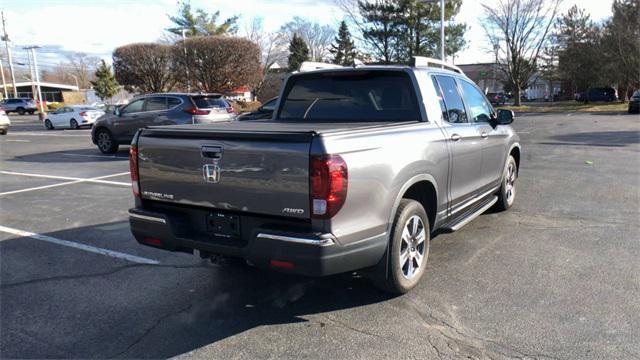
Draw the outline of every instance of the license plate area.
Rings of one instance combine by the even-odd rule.
[[[237,215],[221,213],[216,212],[216,213],[207,214],[206,225],[207,232],[213,236],[216,241],[226,242],[239,241],[241,237],[240,224],[240,217]]]

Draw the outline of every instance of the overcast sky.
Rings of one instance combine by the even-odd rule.
[[[16,46],[14,50],[17,61],[26,62],[26,56],[21,45],[34,44],[46,46],[39,53],[39,61],[43,67],[51,66],[59,61],[59,55],[67,51],[78,51],[97,55],[108,60],[113,49],[118,46],[134,42],[155,41],[163,35],[163,30],[170,25],[167,14],[176,10],[176,0],[140,0],[134,1],[118,0],[1,0],[0,7],[5,11],[9,36]],[[236,1],[202,0],[191,0],[192,6],[206,9],[211,11],[220,10],[222,19],[236,14],[241,16],[241,34],[243,25],[255,17],[262,17],[266,31],[275,31],[283,24],[295,16],[305,17],[321,23],[336,26],[344,16],[331,0],[240,0]],[[466,36],[469,47],[457,56],[456,64],[492,61],[492,56],[486,52],[486,45],[483,31],[479,23],[483,3],[492,3],[497,0],[465,0],[457,20],[470,26]],[[611,0],[597,0],[589,1],[565,0],[561,9],[565,10],[574,4],[586,9],[596,21],[611,16]],[[4,57],[4,45],[1,52]]]

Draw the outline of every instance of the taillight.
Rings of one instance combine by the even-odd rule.
[[[139,185],[138,162],[138,149],[136,145],[131,145],[129,154],[130,154],[129,158],[130,172],[132,187],[133,192],[134,196],[139,197],[140,195]]]
[[[190,114],[195,115],[208,115],[210,112],[210,110],[207,110],[199,109],[196,107],[190,107],[185,109],[184,110],[184,111]]]
[[[81,116],[86,116],[87,114],[87,112],[83,111],[78,114]]]
[[[324,156],[314,156],[311,158],[310,175],[310,204],[312,213],[312,217],[327,219],[333,217],[341,208],[346,200],[348,184],[348,172],[346,162],[338,155],[326,155]]]

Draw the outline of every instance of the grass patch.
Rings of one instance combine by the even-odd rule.
[[[612,102],[610,103],[593,103],[585,104],[581,102],[571,101],[562,101],[559,102],[530,105],[525,104],[520,106],[501,106],[500,109],[505,109],[512,110],[516,112],[535,112],[539,113],[554,112],[626,112],[628,107],[627,103]]]

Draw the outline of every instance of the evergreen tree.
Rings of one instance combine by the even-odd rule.
[[[288,58],[288,70],[291,72],[299,70],[300,67],[303,62],[309,60],[309,49],[307,45],[302,38],[295,33],[289,45],[289,50],[290,54]]]
[[[332,44],[330,51],[334,56],[333,63],[341,65],[352,65],[356,56],[356,50],[347,25],[345,21],[342,21],[339,30],[338,34],[334,41],[334,44]]]
[[[101,100],[110,99],[118,93],[118,89],[119,85],[109,66],[108,67],[106,63],[103,59],[100,64],[95,73],[96,80],[91,82],[96,94]]]

